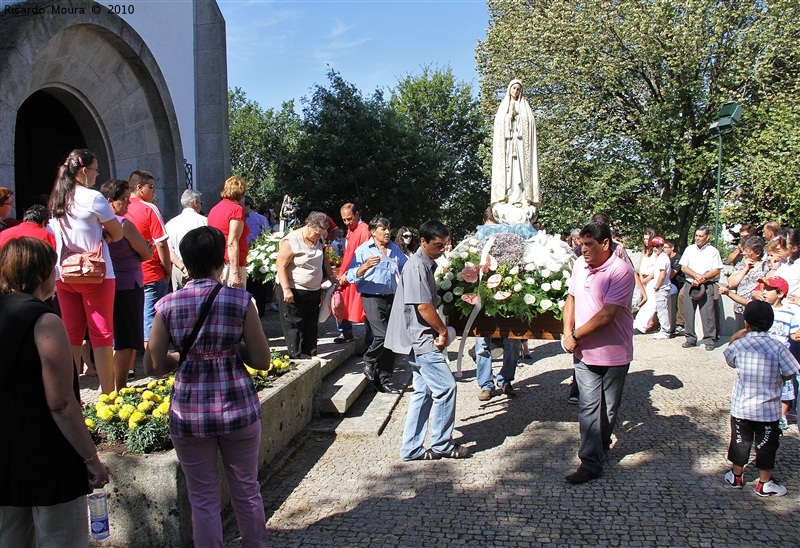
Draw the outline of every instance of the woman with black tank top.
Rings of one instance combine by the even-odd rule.
[[[56,253],[46,242],[30,237],[22,237],[8,242],[0,251],[0,408],[0,429],[3,441],[0,445],[0,546],[31,546],[35,545],[88,546],[86,494],[93,488],[103,487],[108,481],[108,473],[99,458],[81,413],[77,372],[73,364],[67,332],[59,317],[43,301],[54,294]]]

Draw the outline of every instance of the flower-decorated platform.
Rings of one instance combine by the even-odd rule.
[[[496,224],[479,227],[476,233],[465,238],[440,263],[435,274],[443,313],[448,317],[448,323],[464,336],[479,336],[555,340],[560,339],[563,330],[561,319],[567,297],[574,255],[568,245],[558,237],[534,230],[530,225],[506,225]]]
[[[478,337],[526,339],[560,340],[563,330],[562,320],[556,318],[553,313],[542,313],[527,321],[516,318],[506,318],[498,316],[487,316],[481,313],[476,317],[468,333],[465,331],[467,318],[459,315],[449,318],[448,324],[465,337],[473,336]]]

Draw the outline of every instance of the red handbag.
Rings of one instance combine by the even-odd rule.
[[[337,289],[333,293],[331,297],[331,312],[335,318],[337,322],[341,322],[344,318],[345,314],[345,309],[343,296],[341,291]]]
[[[99,284],[104,281],[106,273],[106,264],[103,255],[102,240],[94,251],[78,252],[69,249],[64,238],[64,229],[63,225],[59,220],[60,235],[62,246],[61,252],[60,273],[61,282],[75,284]]]

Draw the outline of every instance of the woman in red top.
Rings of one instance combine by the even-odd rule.
[[[240,203],[246,194],[246,183],[240,176],[232,176],[226,180],[220,195],[222,199],[208,213],[208,225],[217,228],[222,231],[227,243],[225,253],[226,267],[223,272],[221,281],[228,286],[242,289],[246,289],[246,261],[248,250],[247,237],[250,231],[245,219],[243,208]]]

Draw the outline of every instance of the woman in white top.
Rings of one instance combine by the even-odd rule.
[[[322,238],[326,236],[329,228],[326,214],[319,212],[312,212],[308,217],[304,226],[291,232],[282,239],[276,261],[277,271],[276,300],[279,305],[280,317],[289,356],[293,358],[307,357],[315,355],[317,350],[318,323],[321,296],[321,286],[323,279],[336,280],[325,253]]]
[[[645,230],[643,238],[644,246],[644,250],[640,259],[639,267],[637,275],[645,289],[645,293],[646,301],[641,306],[634,320],[634,328],[642,333],[646,333],[656,311],[655,292],[655,264],[656,256],[654,252],[654,248],[649,244],[650,238],[655,237],[655,231],[650,228]]]
[[[796,295],[800,294],[800,230],[791,227],[778,237],[779,251],[784,263],[778,269],[775,275],[783,278],[788,283],[790,295]]]
[[[56,290],[63,322],[67,328],[76,368],[82,363],[80,353],[87,326],[95,357],[95,364],[103,393],[110,393],[114,388],[113,363],[113,310],[115,283],[112,263],[106,240],[119,241],[123,235],[123,230],[108,202],[99,192],[89,189],[94,185],[99,173],[97,158],[89,151],[82,148],[72,151],[59,170],[50,198],[49,206],[53,217],[49,225],[56,237],[58,260],[56,266]],[[101,284],[83,284],[65,283],[60,278],[60,263],[66,253],[65,246],[72,252],[91,252],[101,246],[106,266],[106,276]]]

